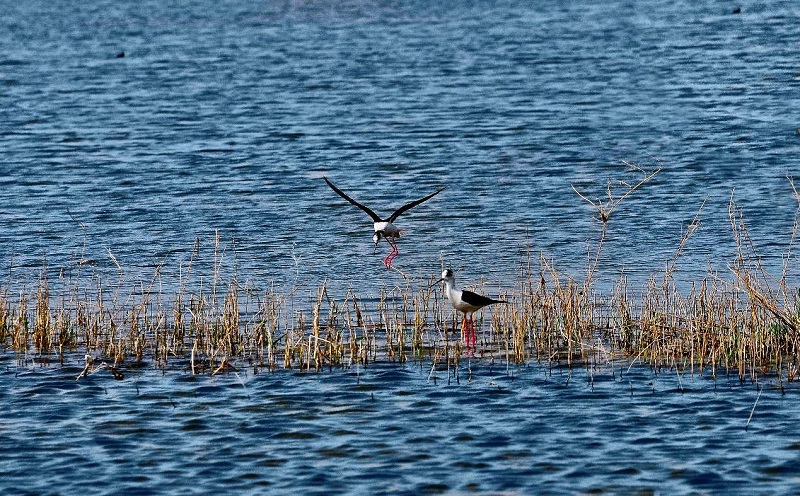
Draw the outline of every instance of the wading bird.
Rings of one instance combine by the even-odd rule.
[[[462,327],[467,348],[475,349],[476,341],[476,335],[474,326],[473,313],[486,306],[499,303],[508,303],[505,301],[492,299],[467,290],[459,290],[455,288],[455,277],[452,269],[447,269],[442,272],[442,278],[435,283],[444,281],[446,294],[452,306],[455,310],[463,313]]]
[[[396,243],[396,239],[400,237],[401,231],[393,223],[399,215],[412,208],[428,200],[442,191],[444,187],[431,194],[422,198],[408,203],[399,208],[387,218],[383,219],[370,209],[362,204],[354,200],[329,181],[327,177],[323,177],[325,181],[331,189],[343,198],[369,215],[374,221],[374,229],[373,240],[375,244],[375,251],[380,240],[384,238],[392,249],[383,261],[386,268],[391,268],[392,261],[396,258],[399,253]]]

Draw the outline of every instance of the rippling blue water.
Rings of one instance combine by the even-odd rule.
[[[638,493],[649,494],[788,494],[800,491],[800,468],[796,388],[785,395],[766,385],[760,395],[753,385],[741,386],[737,379],[680,378],[673,373],[656,375],[642,367],[567,371],[542,367],[512,368],[509,375],[504,364],[464,364],[452,371],[385,363],[369,368],[318,374],[281,371],[269,374],[208,377],[130,371],[125,381],[114,381],[106,371],[75,381],[81,367],[16,368],[7,359],[0,374],[3,413],[0,419],[0,485],[4,494],[73,494],[90,491],[100,494],[207,493],[416,494],[506,491],[510,494]]]
[[[228,273],[235,271],[258,287],[327,284],[335,292],[351,286],[366,296],[403,280],[380,264],[387,247],[373,255],[369,219],[325,188],[323,175],[382,214],[445,185],[444,193],[400,218],[405,234],[395,266],[417,279],[439,273],[441,262],[461,269],[461,281],[487,280],[507,289],[517,277],[527,244],[573,275],[583,273],[587,247],[601,232],[591,208],[572,191],[572,185],[590,198],[604,198],[607,180],[636,181],[622,161],[663,171],[613,213],[600,270],[611,281],[622,271],[643,277],[663,267],[702,202],[701,229],[687,246],[678,276],[690,279],[710,265],[724,273],[735,248],[728,224],[728,202],[733,194],[767,264],[777,269],[789,242],[796,208],[787,176],[800,173],[800,69],[796,58],[800,7],[790,2],[741,3],[742,13],[724,1],[415,2],[411,1],[271,2],[48,1],[2,2],[0,25],[0,260],[12,283],[31,280],[46,259],[50,269],[149,278],[161,262],[167,275],[179,272],[199,238],[201,260],[210,264],[218,229]],[[74,380],[77,370],[19,368],[6,363],[2,378],[3,489],[35,494],[140,487],[189,493],[226,489],[291,492],[322,486],[339,493],[516,490],[527,492],[650,489],[656,492],[774,492],[797,487],[796,396],[765,391],[751,432],[742,431],[755,391],[700,384],[683,394],[668,386],[629,394],[621,380],[588,386],[524,369],[513,382],[485,371],[473,383],[431,384],[425,371],[386,365],[357,378],[353,371],[321,375],[274,374],[248,378],[197,379],[144,373],[134,381]],[[795,256],[789,274],[799,275]]]
[[[778,260],[786,250],[796,206],[786,175],[799,172],[800,69],[795,58],[799,7],[785,1],[747,6],[736,16],[727,2],[436,2],[203,2],[85,2],[80,5],[35,1],[6,5],[0,26],[8,34],[0,39],[0,169],[0,260],[16,267],[40,268],[44,255],[54,270],[82,259],[117,274],[110,252],[129,274],[149,274],[162,261],[169,269],[188,259],[196,237],[210,254],[216,229],[241,270],[257,284],[303,282],[316,285],[326,276],[332,286],[372,289],[402,280],[398,274],[385,271],[380,261],[388,248],[373,256],[368,217],[329,192],[320,178],[324,175],[381,214],[446,184],[445,193],[399,219],[406,232],[396,266],[415,278],[439,273],[441,261],[463,269],[463,281],[485,276],[504,282],[516,276],[526,244],[556,260],[559,267],[578,275],[584,270],[587,242],[598,239],[599,225],[590,206],[573,193],[572,185],[591,198],[604,198],[607,180],[635,180],[621,161],[663,170],[653,182],[627,199],[613,217],[601,270],[608,275],[658,271],[675,250],[684,229],[706,197],[701,231],[688,246],[681,266],[688,271],[705,270],[709,262],[724,271],[733,249],[726,208],[733,190],[766,260]]]

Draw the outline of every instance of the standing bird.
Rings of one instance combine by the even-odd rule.
[[[463,313],[462,328],[464,331],[466,344],[468,348],[475,349],[476,341],[476,335],[474,326],[473,313],[486,306],[499,303],[508,303],[505,301],[492,299],[467,290],[459,290],[455,288],[455,277],[452,269],[447,269],[442,272],[442,277],[438,282],[444,281],[446,288],[446,294],[452,306],[455,310]],[[469,320],[466,318],[469,313]]]
[[[444,187],[427,196],[417,200],[410,202],[399,208],[386,219],[380,217],[367,207],[351,198],[328,180],[327,177],[323,177],[328,186],[335,192],[350,203],[368,214],[374,220],[374,229],[373,240],[375,244],[375,251],[381,238],[385,238],[392,249],[383,261],[386,268],[391,269],[392,262],[399,253],[396,243],[396,239],[400,237],[401,231],[393,223],[400,214],[428,200],[442,191]]]

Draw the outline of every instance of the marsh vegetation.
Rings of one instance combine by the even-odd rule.
[[[608,226],[614,222],[613,209],[659,172],[637,169],[637,181],[608,183],[605,200],[591,201],[584,192],[577,193],[590,204],[602,229],[587,257],[587,270],[580,278],[560,271],[557,262],[529,249],[517,279],[508,287],[487,286],[485,282],[471,289],[509,301],[476,314],[477,345],[465,348],[459,321],[432,275],[428,281],[403,277],[404,284],[369,296],[351,290],[334,295],[323,280],[316,288],[296,288],[283,292],[255,287],[241,274],[227,273],[224,263],[225,244],[217,234],[209,250],[211,273],[199,275],[195,267],[201,254],[199,239],[188,262],[179,268],[177,280],[166,281],[162,265],[154,269],[151,279],[133,283],[122,278],[109,282],[95,276],[85,277],[63,270],[53,279],[45,263],[34,286],[15,287],[8,283],[0,287],[0,344],[23,361],[60,364],[68,360],[86,360],[82,376],[105,368],[121,379],[124,367],[149,366],[198,374],[216,374],[248,368],[255,372],[287,368],[314,371],[339,367],[366,366],[378,360],[427,362],[432,368],[451,366],[466,358],[520,365],[529,362],[575,366],[637,362],[698,374],[735,373],[742,381],[770,373],[782,382],[797,379],[800,362],[800,293],[787,279],[798,222],[797,213],[781,275],[767,272],[748,230],[745,215],[731,198],[729,205],[730,228],[737,247],[736,259],[729,261],[727,274],[710,269],[701,279],[678,285],[673,275],[682,253],[701,223],[702,204],[665,268],[654,272],[644,284],[632,285],[626,275],[598,284],[598,268]],[[800,195],[792,187],[800,209]],[[178,288],[167,293],[162,287]]]

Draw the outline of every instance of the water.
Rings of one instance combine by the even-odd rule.
[[[79,7],[33,1],[3,9],[0,71],[0,145],[4,150],[0,178],[0,261],[35,274],[45,256],[53,271],[88,260],[95,271],[117,273],[116,259],[128,277],[150,279],[156,264],[171,270],[188,261],[196,238],[210,260],[216,230],[240,271],[257,286],[316,285],[326,277],[331,288],[353,287],[367,293],[402,282],[400,274],[385,271],[380,261],[388,246],[373,255],[368,217],[327,190],[322,175],[382,214],[446,184],[445,193],[399,219],[406,232],[395,266],[417,279],[439,273],[442,262],[460,269],[463,282],[485,277],[502,287],[518,275],[527,246],[555,260],[559,268],[579,277],[601,229],[594,210],[571,190],[573,185],[589,197],[603,199],[607,180],[637,180],[621,163],[625,161],[663,172],[614,212],[601,268],[610,280],[623,272],[645,274],[661,270],[705,198],[701,229],[688,246],[680,266],[691,279],[710,264],[723,272],[734,251],[726,207],[733,191],[765,259],[775,267],[786,250],[797,205],[785,176],[798,173],[798,70],[794,56],[798,11],[792,4],[755,5],[734,16],[728,4],[716,2],[561,2],[481,2],[467,6],[458,3],[366,2],[252,4],[245,2],[175,4],[90,1]]]
[[[728,201],[734,196],[767,267],[777,272],[786,253],[798,204],[786,178],[799,172],[800,71],[796,58],[800,8],[789,1],[744,5],[739,15],[728,2],[403,2],[128,2],[3,2],[0,11],[0,253],[4,285],[16,290],[36,279],[45,259],[52,277],[100,275],[113,281],[149,281],[160,264],[166,293],[191,260],[206,277],[213,271],[215,233],[219,232],[225,275],[236,274],[257,288],[312,290],[324,280],[336,299],[350,286],[365,298],[404,282],[400,273],[382,268],[385,244],[373,255],[369,218],[326,189],[322,175],[382,214],[445,185],[444,193],[400,218],[405,233],[395,265],[418,285],[451,263],[465,284],[485,278],[492,293],[513,286],[529,249],[553,260],[558,269],[579,278],[601,230],[595,211],[572,191],[572,185],[591,199],[604,198],[607,181],[637,181],[622,161],[662,172],[613,211],[597,284],[612,284],[622,271],[641,281],[665,265],[704,199],[700,230],[687,245],[676,276],[689,282],[711,267],[727,278],[735,247],[728,220]],[[796,441],[787,426],[796,420],[796,392],[764,391],[751,430],[742,429],[755,398],[755,388],[701,382],[680,394],[674,384],[646,393],[644,377],[631,397],[626,381],[570,381],[522,368],[510,383],[500,371],[481,369],[472,383],[431,383],[427,371],[390,364],[365,371],[300,376],[287,372],[251,377],[195,378],[145,371],[118,383],[100,377],[75,383],[73,368],[20,368],[6,356],[2,382],[3,489],[34,493],[84,490],[89,475],[103,488],[172,489],[183,492],[233,488],[254,492],[328,487],[335,492],[517,490],[525,492],[652,489],[658,492],[777,492],[797,485]],[[796,281],[800,265],[792,254],[788,275]]]
[[[441,369],[432,374],[429,366],[377,364],[373,367],[319,374],[285,371],[253,376],[245,371],[212,378],[131,370],[124,381],[114,381],[106,370],[75,382],[81,367],[17,368],[7,359],[0,374],[5,387],[0,390],[4,410],[0,424],[1,481],[4,494],[73,494],[90,490],[100,494],[209,493],[411,494],[505,492],[509,494],[570,494],[592,492],[660,494],[786,494],[800,491],[800,461],[798,457],[796,386],[782,396],[780,390],[764,384],[760,397],[755,385],[740,385],[738,379],[656,374],[643,367],[564,370],[535,366],[506,370],[505,364],[462,364],[456,374]]]

